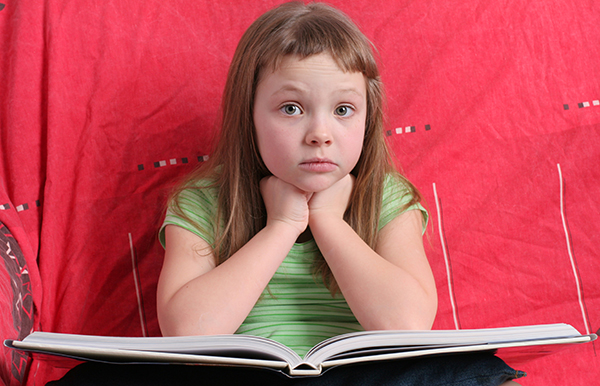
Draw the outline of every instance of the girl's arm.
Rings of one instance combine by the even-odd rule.
[[[180,227],[173,225],[166,226],[166,248],[165,257],[158,284],[157,299],[157,308],[159,323],[163,335],[193,335],[226,334],[234,333],[245,319],[299,235],[306,227],[308,219],[308,196],[294,187],[274,178],[261,181],[261,190],[268,214],[267,225],[244,246],[221,264],[216,267],[215,258],[208,243],[196,235]]]
[[[348,176],[323,192],[315,193],[309,203],[310,211],[309,225],[313,235],[337,282],[342,293],[360,324],[367,330],[396,329],[431,329],[437,308],[437,295],[433,275],[425,254],[422,241],[422,216],[420,211],[412,210],[404,213],[387,224],[380,232],[376,250],[370,248],[343,219],[353,183],[352,177]]]

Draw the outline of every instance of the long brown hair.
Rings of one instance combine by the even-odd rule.
[[[215,232],[213,251],[219,265],[244,245],[266,224],[266,212],[259,188],[259,181],[270,173],[263,162],[256,145],[253,115],[254,97],[261,70],[276,70],[284,57],[290,55],[302,58],[328,52],[344,72],[359,72],[364,75],[367,87],[367,110],[365,135],[362,153],[352,173],[356,178],[354,187],[345,219],[365,242],[374,249],[377,239],[384,179],[387,174],[394,174],[407,186],[414,199],[407,206],[420,201],[420,196],[413,185],[396,172],[384,137],[383,118],[384,93],[371,43],[351,20],[339,10],[320,3],[303,4],[294,2],[284,4],[265,13],[252,24],[241,38],[230,66],[222,102],[222,116],[220,138],[209,161],[189,177],[171,196],[171,206],[178,215],[186,217],[179,207],[178,196],[183,189],[196,188],[195,182],[202,180],[211,182],[210,187],[218,187],[218,213],[214,229],[201,231]],[[337,291],[336,281],[323,258],[315,264],[315,273],[320,274],[333,294]]]

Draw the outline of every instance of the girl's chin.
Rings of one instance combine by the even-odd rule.
[[[336,182],[332,179],[320,178],[316,177],[314,178],[308,179],[301,181],[292,181],[288,182],[296,187],[301,190],[308,193],[315,193],[326,190],[330,187]]]

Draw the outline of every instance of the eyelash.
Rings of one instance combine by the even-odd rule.
[[[351,116],[354,112],[354,108],[352,106],[348,105],[341,105],[336,107],[334,111],[335,114],[341,117],[347,117]],[[285,104],[287,105],[283,105],[280,109],[283,113],[289,116],[293,116],[297,115],[302,112],[301,108],[298,106],[294,104]],[[339,109],[346,109],[346,113],[344,114],[338,114]],[[294,108],[295,110],[294,112],[290,113],[288,111],[289,108]]]
[[[291,116],[298,115],[293,113],[289,114],[287,110],[287,109],[291,107],[296,109],[295,113],[297,113],[301,112],[301,111],[300,107],[294,104],[286,104],[281,107],[280,110],[281,111],[285,114]]]
[[[343,117],[347,117],[351,116],[354,112],[354,108],[352,106],[346,105],[341,105],[337,107],[336,107],[335,111],[337,116]],[[342,108],[345,109],[347,109],[346,114],[337,114],[338,110]]]

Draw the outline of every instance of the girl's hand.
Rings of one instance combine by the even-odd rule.
[[[352,191],[355,178],[352,174],[348,174],[330,187],[322,191],[314,193],[308,204],[311,216],[315,217],[322,214],[328,214],[339,218],[343,218],[345,212],[348,207],[349,202]]]
[[[277,221],[290,225],[298,231],[298,235],[305,231],[308,225],[309,213],[308,203],[313,193],[307,193],[288,183],[274,176],[263,178],[260,182],[260,188],[267,213],[267,225]]]

